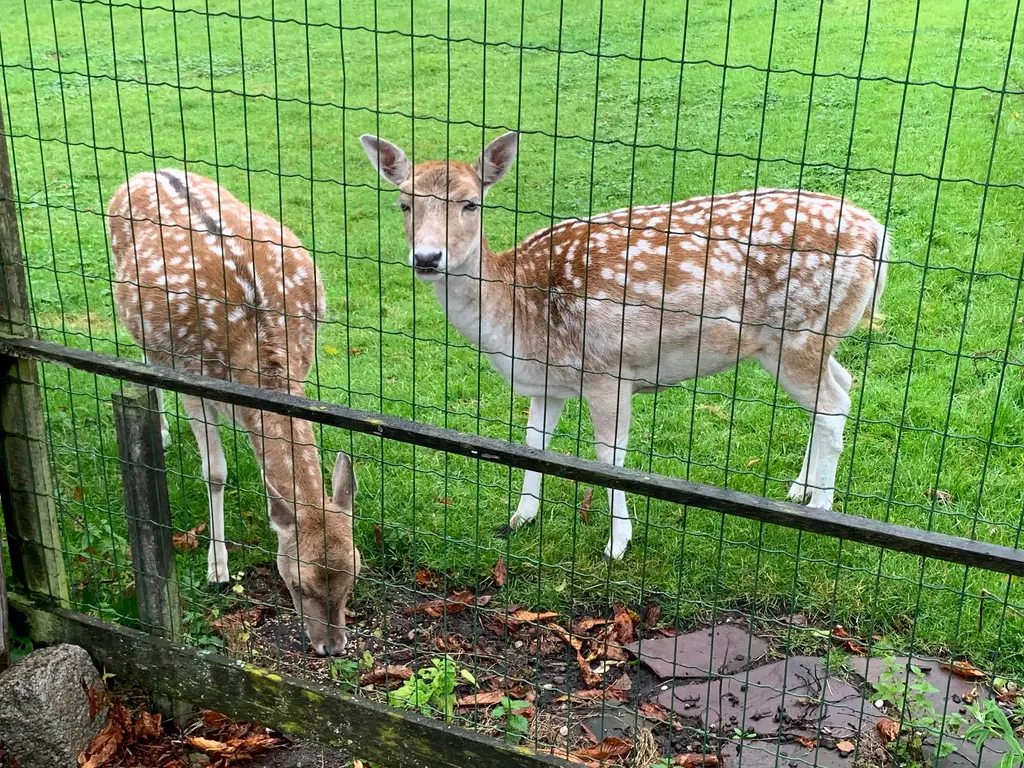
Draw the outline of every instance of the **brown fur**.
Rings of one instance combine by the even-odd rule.
[[[313,261],[292,232],[274,219],[249,207],[209,179],[171,169],[137,174],[115,193],[107,213],[116,274],[115,299],[120,318],[151,362],[217,378],[300,394],[313,361],[316,322],[326,314],[323,288]],[[359,554],[352,541],[352,497],[326,494],[311,423],[269,412],[230,407],[183,395],[200,448],[211,497],[210,581],[224,582],[229,577],[223,535],[223,487],[226,471],[217,425],[219,414],[231,419],[247,431],[260,464],[271,501],[271,515],[279,540],[278,567],[300,611],[305,612],[310,640],[317,650],[333,650],[344,644],[344,605],[359,569]]]
[[[361,138],[368,157],[382,176],[399,188],[412,262],[420,278],[431,282],[452,324],[488,356],[519,394],[532,397],[527,444],[545,447],[566,399],[580,395],[589,402],[599,459],[622,464],[628,438],[631,395],[729,369],[745,358],[756,358],[813,417],[815,434],[791,498],[830,508],[852,378],[831,355],[840,340],[877,307],[887,273],[886,230],[867,212],[845,200],[808,191],[764,189],[615,211],[585,220],[568,220],[537,232],[509,251],[493,253],[483,235],[479,204],[489,187],[500,180],[514,161],[519,137],[508,133],[491,143],[474,165],[452,160],[411,164],[400,149],[371,135]],[[610,494],[614,534],[606,554],[619,558],[632,532],[623,494]],[[528,472],[512,528],[536,516],[539,475]]]

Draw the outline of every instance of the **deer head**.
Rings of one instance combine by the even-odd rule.
[[[429,161],[413,166],[399,147],[375,136],[363,134],[361,141],[370,162],[382,177],[400,190],[399,204],[404,216],[407,238],[410,248],[410,263],[419,279],[430,282],[440,281],[446,275],[477,275],[479,271],[480,247],[482,240],[481,206],[487,191],[507,173],[515,159],[518,146],[518,133],[509,132],[491,142],[473,165],[458,161]]]
[[[332,475],[332,496],[322,509],[305,505],[295,505],[283,497],[267,482],[271,520],[278,537],[278,569],[292,597],[295,608],[303,618],[311,647],[319,656],[340,654],[346,648],[345,608],[361,566],[360,554],[353,541],[353,506],[357,485],[350,458],[339,452]]]

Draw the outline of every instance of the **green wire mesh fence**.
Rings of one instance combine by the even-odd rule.
[[[1020,727],[1015,680],[1024,672],[1024,605],[1011,571],[1024,514],[1024,55],[1020,3],[13,1],[0,21],[5,124],[35,335],[47,343],[142,361],[141,339],[179,304],[195,304],[194,349],[149,361],[227,379],[201,341],[226,335],[237,354],[236,313],[286,352],[282,364],[258,359],[237,381],[522,446],[529,423],[548,423],[551,451],[584,457],[611,457],[620,418],[612,412],[611,441],[594,434],[595,399],[551,392],[533,416],[499,369],[495,328],[533,336],[548,363],[542,381],[572,362],[553,359],[559,337],[611,346],[619,377],[640,333],[620,305],[618,335],[595,323],[615,295],[598,296],[600,280],[648,292],[661,326],[652,332],[659,349],[668,323],[741,323],[711,308],[736,289],[744,306],[757,284],[755,226],[775,194],[709,199],[743,190],[803,189],[775,202],[859,228],[857,210],[869,211],[881,228],[870,251],[804,261],[828,308],[850,287],[835,278],[861,256],[872,266],[867,292],[886,290],[859,325],[833,319],[810,346],[835,345],[835,358],[849,372],[849,417],[837,470],[834,508],[851,516],[962,540],[960,554],[923,558],[906,545],[770,516],[721,514],[735,499],[691,506],[631,494],[632,543],[620,560],[601,557],[612,526],[608,496],[596,482],[549,477],[530,489],[540,506],[534,522],[498,538],[520,506],[521,476],[511,458],[494,460],[173,395],[164,399],[168,434],[165,460],[185,641],[456,720],[563,756],[648,766],[682,755],[713,755],[729,765],[824,764],[854,750],[868,764],[943,764],[945,745],[966,735],[971,705],[996,701]],[[799,472],[808,445],[809,412],[821,405],[820,380],[800,405],[737,342],[722,342],[710,374],[633,399],[624,466],[663,476],[782,501]],[[80,368],[40,365],[62,551],[74,604],[101,617],[140,628],[111,396],[122,382]],[[331,659],[310,654],[301,617],[292,608],[320,594],[277,570],[278,539],[265,477],[285,499],[298,499],[299,474],[320,479],[338,450],[350,455],[358,483],[351,543],[362,555],[362,570],[348,607],[349,648]],[[673,208],[643,208],[645,219],[601,214],[701,197],[737,261],[712,263],[715,231],[705,232],[700,274],[669,313]],[[241,255],[265,250],[281,260],[259,281],[254,256],[250,294],[223,295],[204,325],[201,269],[190,253],[218,256],[224,285],[241,274]],[[476,289],[453,296],[455,281],[435,281],[464,240],[485,253],[479,220],[508,271],[471,275]],[[488,194],[459,188],[468,165],[402,170],[409,163],[450,158],[471,164],[490,147]],[[547,314],[489,303],[494,284],[545,295]],[[292,464],[269,475],[253,455],[248,431],[283,442],[264,449]],[[993,738],[980,754],[956,740],[963,759],[994,766],[1011,743]],[[608,239],[623,252],[623,268],[601,275],[597,250]],[[108,204],[127,179],[143,173],[139,196],[108,213]],[[177,205],[180,222],[146,244],[140,233]],[[224,506],[224,532],[211,528],[209,474]],[[585,296],[592,320],[573,326],[561,308]],[[1007,559],[991,571],[966,558],[973,546]],[[148,307],[141,284],[163,288],[167,307]],[[784,250],[791,269],[800,252],[791,221]],[[168,272],[179,259],[191,272],[174,291]],[[282,294],[276,320],[254,293]],[[799,297],[788,270],[774,277],[787,297]],[[162,254],[147,284],[139,258]],[[490,142],[518,131],[518,153]],[[567,221],[557,239],[531,233]],[[517,259],[544,251],[532,274]],[[635,375],[661,385],[663,370]]]

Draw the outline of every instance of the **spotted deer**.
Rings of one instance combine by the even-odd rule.
[[[107,219],[116,272],[115,301],[121,321],[142,348],[148,362],[231,381],[302,395],[304,382],[314,359],[315,324],[326,313],[324,290],[313,261],[292,232],[272,218],[247,206],[210,179],[176,169],[136,174],[117,190],[108,208]],[[223,416],[247,431],[260,467],[267,494],[270,523],[278,538],[277,566],[305,623],[311,647],[322,656],[345,648],[345,606],[360,568],[360,555],[353,542],[353,503],[357,485],[349,457],[339,453],[333,470],[331,495],[326,493],[312,425],[308,421],[181,395],[199,449],[210,509],[209,582],[223,584],[230,580],[224,530],[224,488],[228,471],[217,422]],[[161,416],[165,448],[170,439],[161,399]]]
[[[481,208],[486,192],[506,175],[518,151],[518,134],[509,132],[488,145],[474,165],[452,160],[411,164],[399,147],[369,134],[360,137],[366,154],[381,176],[399,189],[412,268],[419,279],[431,284],[452,325],[488,357],[518,394],[531,398],[525,442],[533,448],[547,448],[567,398],[582,396],[589,405],[598,460],[622,466],[626,454],[633,393],[656,391],[689,379],[728,370],[747,358],[756,359],[812,418],[812,434],[789,499],[831,509],[852,377],[831,355],[840,340],[877,309],[887,274],[887,231],[867,212],[839,198],[800,190],[765,189],[620,210],[581,220],[567,220],[535,233],[509,251],[493,253],[482,231]],[[624,492],[608,490],[613,530],[604,555],[620,559],[633,534]],[[541,475],[528,470],[510,530],[532,521],[538,513]]]

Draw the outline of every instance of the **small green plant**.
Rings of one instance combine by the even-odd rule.
[[[995,768],[1012,768],[1024,764],[1024,749],[1018,741],[1012,724],[993,698],[986,699],[984,709],[976,702],[969,707],[969,711],[976,721],[970,725],[965,734],[965,739],[974,742],[979,753],[989,739],[1003,740],[1005,749],[1005,754]]]
[[[426,715],[441,713],[446,720],[453,715],[456,698],[454,691],[461,679],[475,686],[477,681],[468,670],[461,669],[448,657],[432,659],[432,666],[418,670],[410,680],[404,682],[402,686],[389,694],[389,703],[393,706],[417,710]]]
[[[903,665],[890,658],[884,658],[883,663],[885,668],[878,681],[874,686],[878,696],[896,711],[901,728],[899,737],[890,745],[890,750],[897,756],[907,760],[920,761],[924,760],[922,750],[925,740],[932,736],[938,743],[938,752],[941,759],[956,751],[956,746],[950,737],[958,732],[967,722],[959,713],[938,714],[929,696],[939,691],[927,681],[922,669],[913,665],[909,665],[910,675]]]
[[[350,659],[335,658],[331,660],[328,670],[331,679],[339,684],[343,689],[350,690],[354,690],[358,685],[360,671],[360,667],[357,661]]]
[[[509,698],[505,695],[489,715],[496,720],[505,720],[505,735],[511,741],[517,741],[526,736],[529,730],[529,723],[526,717],[518,713],[532,705],[528,702]]]

